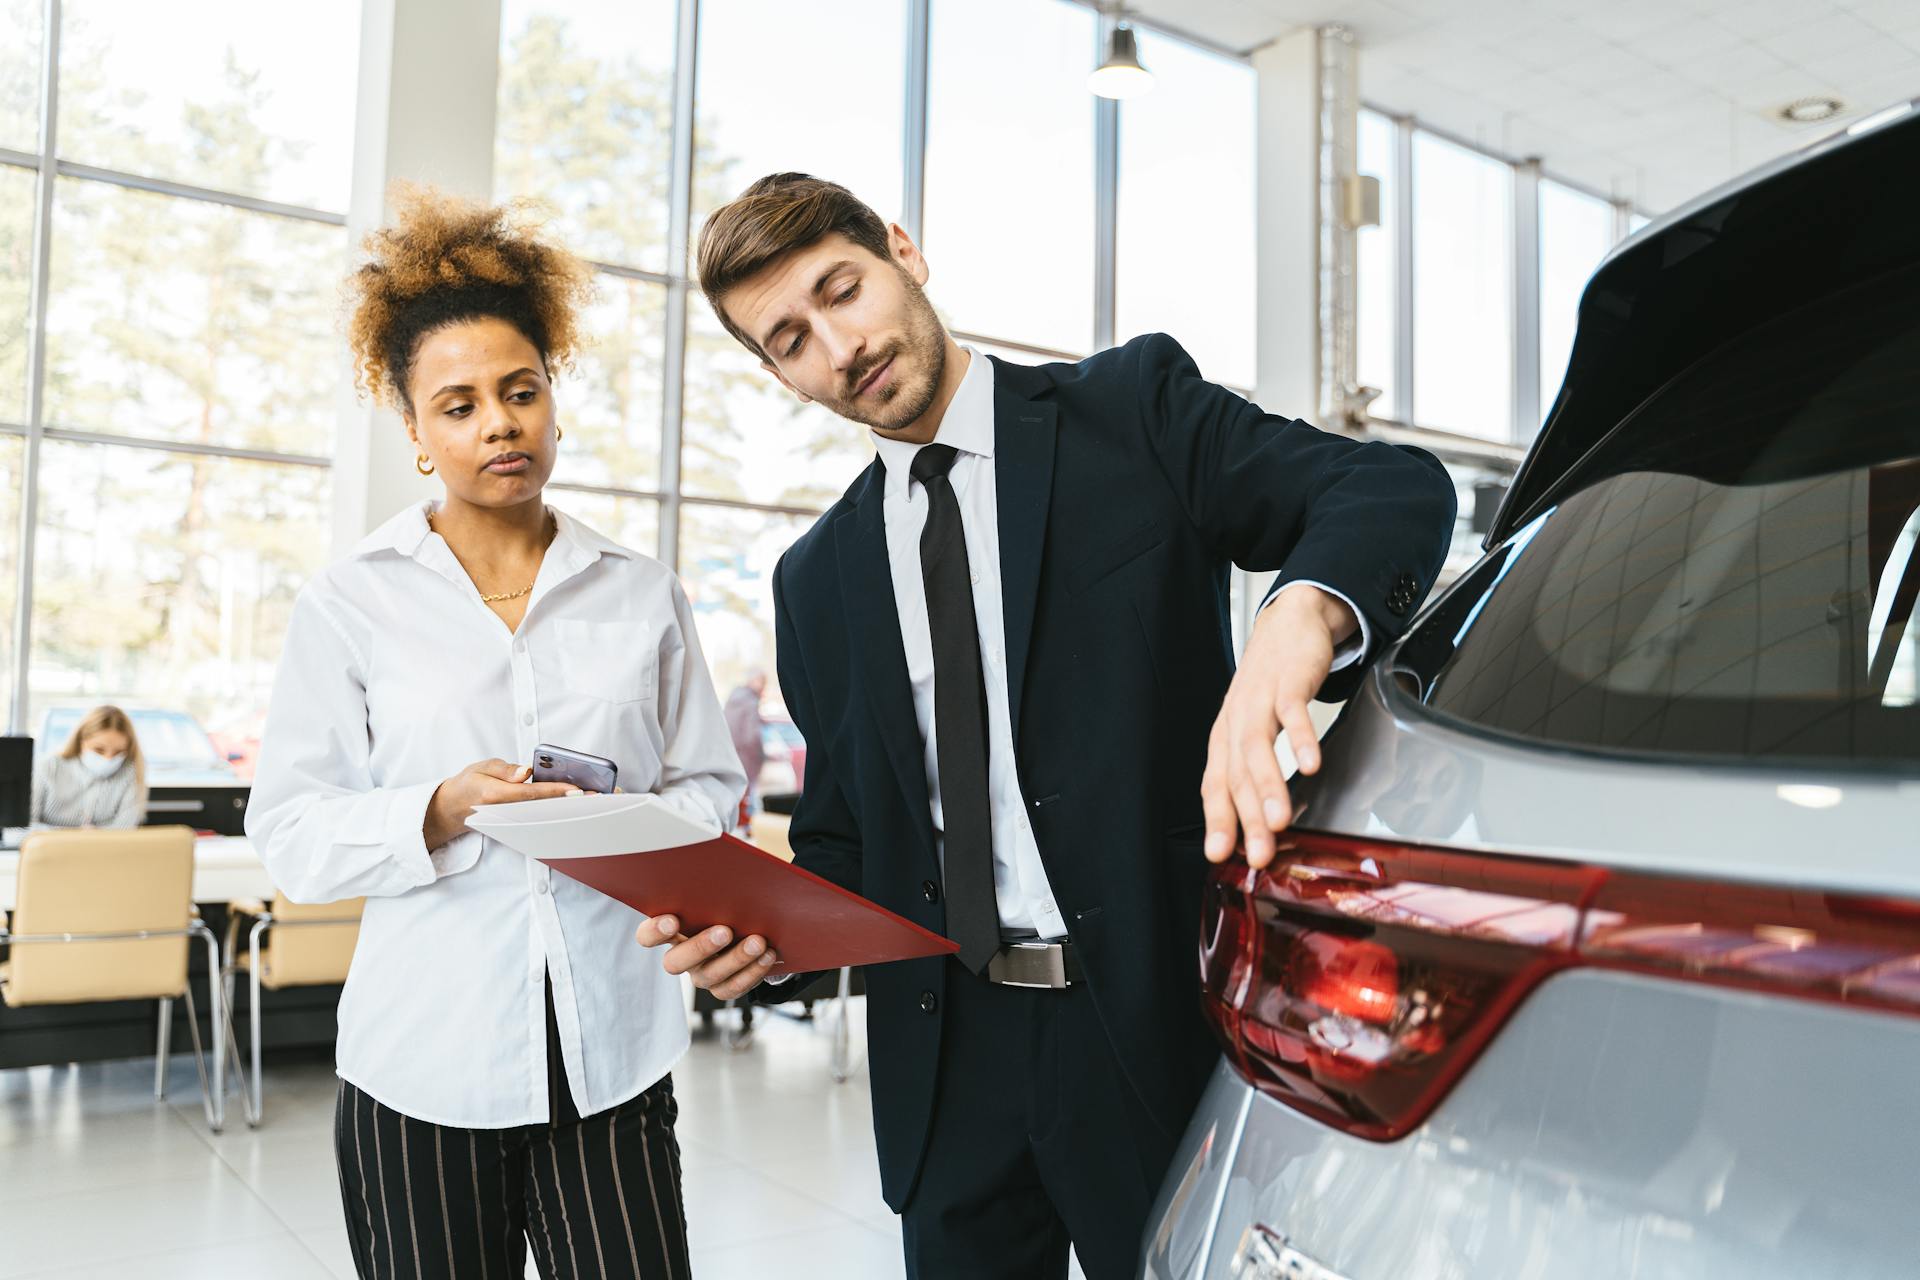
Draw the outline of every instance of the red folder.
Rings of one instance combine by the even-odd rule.
[[[539,859],[551,868],[651,916],[672,914],[688,936],[714,925],[729,926],[737,940],[753,933],[765,938],[777,957],[772,974],[811,972],[958,952],[958,944],[740,839],[725,835],[702,842],[645,852]]]

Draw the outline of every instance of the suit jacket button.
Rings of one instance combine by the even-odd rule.
[[[928,880],[923,882],[922,887],[923,896],[928,903],[932,904],[939,902],[939,887],[935,882]]]
[[[934,1013],[938,1004],[936,997],[931,991],[926,991],[920,998],[919,1005],[922,1011],[928,1014]]]

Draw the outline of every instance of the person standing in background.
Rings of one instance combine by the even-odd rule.
[[[765,762],[761,708],[767,681],[765,672],[757,668],[749,670],[742,684],[733,690],[726,701],[724,711],[734,747],[745,771],[747,782],[743,816],[749,818],[759,810],[759,777]]]
[[[101,706],[87,713],[62,749],[41,758],[34,769],[31,811],[32,824],[59,827],[136,828],[145,820],[148,794],[144,762],[130,717],[117,706]]]

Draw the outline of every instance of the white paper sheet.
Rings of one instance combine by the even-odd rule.
[[[588,794],[477,807],[467,821],[468,827],[520,852],[541,859],[592,857],[671,848],[714,840],[721,832],[680,813],[653,795]]]

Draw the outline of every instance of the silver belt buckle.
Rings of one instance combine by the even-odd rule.
[[[988,979],[999,985],[1040,989],[1064,989],[1070,985],[1066,970],[1064,945],[1056,942],[1021,941],[1004,944],[988,964]]]

